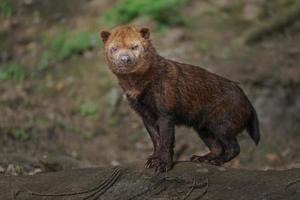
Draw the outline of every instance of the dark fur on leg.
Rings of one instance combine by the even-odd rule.
[[[158,119],[158,123],[160,132],[159,154],[158,158],[159,160],[159,165],[155,167],[155,172],[159,173],[162,172],[166,172],[173,168],[173,156],[174,152],[173,150],[174,146],[175,130],[175,125],[173,120],[168,116],[162,116]]]
[[[198,134],[207,146],[208,147],[210,151],[208,154],[201,156],[193,155],[190,160],[194,162],[209,162],[219,157],[223,152],[224,151],[222,146],[218,140],[216,139],[214,135],[207,130],[195,129],[196,130]]]

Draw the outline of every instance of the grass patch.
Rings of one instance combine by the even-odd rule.
[[[90,139],[94,138],[95,134],[93,132],[89,131],[83,133],[83,138],[86,140],[92,140]]]
[[[74,55],[82,54],[84,51],[98,47],[102,44],[101,43],[96,33],[85,32],[71,31],[61,31],[49,38],[45,39],[44,44],[47,50],[41,55],[40,61],[37,68],[41,70],[45,68],[50,65],[49,64],[61,61],[68,59]]]
[[[23,129],[22,128],[18,128],[18,129],[13,130],[12,134],[13,138],[17,139],[15,140],[25,141],[29,139],[30,137],[28,133]]]
[[[109,25],[114,26],[114,25],[128,23],[134,19],[140,16],[149,16],[155,21],[159,24],[164,26],[165,25],[169,26],[172,25],[182,25],[186,23],[182,15],[180,15],[179,11],[182,6],[186,4],[190,0],[155,0],[157,1],[149,0],[119,0],[117,4],[109,11],[103,14],[102,20]]]
[[[196,49],[201,51],[205,51],[209,50],[209,43],[206,41],[201,41],[197,43],[196,44]]]
[[[13,7],[10,1],[8,0],[0,0],[0,16],[3,17],[11,17],[13,15],[14,11]]]
[[[4,68],[0,68],[0,81],[6,81],[10,80],[17,81],[24,81],[27,76],[27,74],[25,70],[22,66],[15,64],[7,64],[9,65],[2,67]]]
[[[56,34],[52,39],[50,46],[51,53],[49,53],[49,57],[52,54],[55,58],[59,60],[63,60],[69,58],[73,55],[75,54],[79,54],[84,52],[84,50],[90,49],[96,46],[97,44],[97,35],[85,32],[63,32]]]
[[[39,64],[38,65],[38,70],[42,70],[48,67],[50,63],[51,63],[54,58],[51,53],[50,54],[47,50],[46,52],[42,53]]]
[[[92,102],[84,102],[84,103],[80,105],[80,110],[79,108],[80,115],[84,117],[95,116],[98,114],[99,110],[97,104],[96,104]]]

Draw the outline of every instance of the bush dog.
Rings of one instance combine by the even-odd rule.
[[[236,83],[199,67],[174,61],[161,57],[156,51],[151,42],[149,29],[131,25],[124,25],[114,28],[111,32],[103,30],[100,34],[105,47],[105,56],[110,69],[117,78],[126,96],[131,107],[140,115],[153,143],[154,148],[153,153],[148,159],[145,165],[146,168],[154,168],[156,172],[165,172],[171,169],[173,165],[173,154],[175,135],[175,125],[185,125],[194,129],[210,150],[208,154],[201,156],[193,155],[190,161],[199,162],[206,162],[216,165],[220,165],[231,160],[239,154],[240,148],[236,136],[245,129],[257,145],[260,138],[258,118],[256,112],[250,102],[241,89]]]

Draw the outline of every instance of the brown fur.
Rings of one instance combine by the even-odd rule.
[[[171,169],[173,165],[173,154],[175,125],[185,125],[194,128],[212,152],[203,156],[193,156],[191,161],[206,162],[219,165],[229,161],[239,154],[239,146],[236,139],[236,135],[246,128],[256,143],[259,141],[259,135],[258,120],[254,109],[250,102],[236,83],[196,66],[181,63],[166,59],[158,55],[152,45],[150,39],[150,33],[148,29],[135,26],[121,26],[114,29],[110,32],[105,31],[101,32],[101,36],[105,45],[105,55],[110,68],[118,79],[120,85],[124,91],[132,108],[142,117],[144,124],[150,135],[154,146],[154,151],[146,163],[146,167],[153,167],[156,171],[161,172]],[[127,62],[121,59],[124,54]],[[136,43],[138,47],[134,46]]]

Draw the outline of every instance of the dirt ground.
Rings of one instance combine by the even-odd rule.
[[[106,66],[101,46],[99,45],[59,62],[54,63],[45,69],[21,81],[8,80],[0,82],[0,142],[1,146],[0,157],[0,171],[4,173],[33,173],[45,170],[60,170],[68,167],[118,165],[146,159],[152,150],[151,142],[138,116],[130,109],[121,93],[116,80]],[[276,33],[251,46],[237,46],[235,42],[237,38],[252,23],[243,23],[231,13],[220,10],[219,5],[212,4],[207,1],[191,1],[181,12],[190,23],[186,26],[179,26],[159,29],[154,22],[146,18],[138,18],[135,22],[152,28],[152,40],[160,54],[174,60],[195,64],[238,82],[252,101],[259,115],[262,135],[260,144],[256,147],[246,132],[240,135],[241,155],[226,165],[238,168],[261,169],[285,169],[300,166],[300,114],[300,23],[298,22],[288,28],[284,32]],[[37,4],[28,8],[23,6],[22,14],[6,19],[0,19],[1,57],[1,65],[12,61],[21,63],[27,71],[34,71],[40,51],[44,49],[42,36],[49,37],[63,29],[89,31],[97,34],[100,30],[109,28],[100,21],[101,14],[112,6],[115,1],[93,0],[77,0],[75,1],[53,1],[57,6],[43,5]],[[193,131],[180,126],[176,132],[176,160],[187,160],[193,154],[204,154],[207,150],[203,143]],[[57,2],[64,2],[60,7]]]

